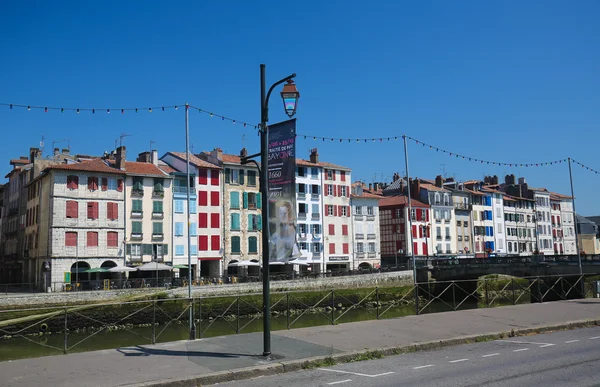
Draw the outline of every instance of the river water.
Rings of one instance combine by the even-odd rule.
[[[124,329],[106,331],[69,332],[66,345],[68,353],[80,352],[152,344],[153,327],[135,327],[128,330]],[[60,333],[21,337],[14,336],[9,339],[0,339],[0,361],[43,356],[62,354],[65,347],[65,336]],[[355,308],[348,310],[336,310],[332,312],[312,313],[306,313],[300,316],[291,315],[289,319],[284,315],[273,316],[271,320],[272,330],[286,330],[289,322],[291,329],[331,324],[332,317],[338,323],[345,323],[377,319],[377,313],[376,309]],[[226,321],[219,319],[213,321],[203,320],[197,327],[197,337],[210,337],[235,334],[239,328],[240,333],[262,332],[262,318],[242,318],[238,320]],[[166,326],[156,325],[154,332],[157,343],[189,339],[187,321],[183,320]],[[415,315],[414,305],[407,306],[395,306],[388,309],[383,305],[380,309],[380,318],[394,318]],[[422,313],[435,313],[453,310],[451,306],[439,301],[430,304]],[[476,301],[463,303],[458,309],[471,309],[481,307]]]

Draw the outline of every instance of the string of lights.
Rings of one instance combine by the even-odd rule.
[[[571,157],[571,161],[576,164],[577,164],[583,168],[587,170],[596,174],[600,174],[600,171],[596,170],[585,165],[577,161],[572,158]]]
[[[189,105],[189,108],[198,111],[198,113],[203,113],[207,114],[211,117],[214,117],[221,118],[222,121],[228,121],[233,123],[234,124],[239,124],[243,126],[244,127],[248,127],[256,129],[258,129],[259,125],[249,123],[242,121],[240,121],[230,117],[214,113],[204,109],[191,105]]]

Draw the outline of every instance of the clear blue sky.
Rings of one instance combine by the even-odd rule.
[[[454,152],[503,162],[534,163],[570,156],[593,168],[600,169],[598,157],[600,96],[600,1],[357,1],[222,1],[205,2],[111,1],[4,2],[0,16],[0,102],[62,107],[144,107],[188,103],[241,120],[259,122],[259,63],[266,63],[270,83],[295,71],[301,96],[298,114],[298,132],[333,137],[385,137],[406,134]],[[133,135],[125,139],[130,160],[155,142],[160,153],[185,150],[184,111],[118,114],[29,111],[0,107],[2,174],[9,171],[8,159],[24,155],[44,137],[47,153],[53,141],[67,138],[74,153],[96,154],[112,149],[121,132]],[[474,164],[412,145],[409,149],[411,176],[433,178],[445,168],[447,175],[463,180],[482,177],[486,174],[524,174],[531,186],[569,193],[567,165],[521,169]],[[309,148],[318,147],[322,160],[352,167],[355,180],[386,180],[405,169],[401,141],[363,144],[316,141],[299,138],[297,156],[307,158]],[[238,153],[244,143],[251,153],[258,150],[259,142],[255,131],[192,112],[190,116],[191,141],[196,152],[220,146],[227,152]],[[575,167],[574,178],[579,212],[585,215],[600,214],[595,196],[600,188],[600,176]],[[271,101],[271,123],[285,119],[280,98]]]

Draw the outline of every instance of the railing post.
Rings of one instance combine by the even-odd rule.
[[[540,280],[539,276],[538,278],[537,276],[537,284],[538,290],[538,294],[540,298],[540,303],[543,303],[543,295],[541,291]]]
[[[377,286],[376,288],[376,316],[379,321],[380,317],[380,308],[379,304],[380,302],[379,295],[379,291]]]
[[[190,298],[190,307],[191,309],[190,316],[192,320],[190,325],[192,329],[192,333],[191,331],[190,336],[192,340],[196,340],[197,336],[196,324],[195,319],[195,315],[194,310],[195,312],[194,303],[194,297]]]
[[[560,277],[559,278],[560,282],[561,298],[563,300],[565,300],[566,299],[566,295],[564,289],[564,277],[562,276]]]
[[[156,344],[155,329],[156,331],[156,300],[153,300],[153,311],[152,330],[152,344]]]
[[[511,278],[512,297],[512,304],[515,305],[516,303],[515,293],[514,280],[515,279]]]
[[[67,354],[68,346],[68,319],[67,315],[68,311],[66,307],[64,310],[64,336],[63,353],[66,354]]]
[[[334,325],[335,313],[335,297],[334,290],[332,290],[331,293],[331,319],[332,325]]]
[[[202,309],[201,305],[202,297],[198,298],[198,328],[197,332],[199,332],[199,338],[202,339],[202,332],[203,334],[202,327]]]
[[[489,298],[488,283],[488,279],[486,278],[484,278],[484,285],[485,291],[484,289],[485,295],[485,301],[486,307],[490,308]]]
[[[288,291],[286,294],[286,306],[287,310],[286,312],[287,328],[289,331],[290,327],[290,296]]]
[[[453,310],[456,311],[456,301],[455,288],[456,286],[454,281],[452,281],[451,286],[452,286],[453,304]]]
[[[415,305],[415,309],[416,315],[418,315],[420,314],[419,305],[419,293],[418,289],[419,289],[418,283],[415,283],[414,293]]]
[[[236,309],[237,307],[236,324],[236,333],[239,334],[240,332],[240,296],[238,296],[237,298],[237,302]]]

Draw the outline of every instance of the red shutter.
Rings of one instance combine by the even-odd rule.
[[[422,213],[420,209],[416,209],[415,211],[416,213],[416,217],[417,221],[421,221],[423,220],[422,217]]]
[[[207,213],[199,213],[198,216],[198,227],[201,228],[207,228],[208,226],[208,217]]]
[[[422,243],[423,255],[428,255],[428,252],[427,243],[425,242]]]
[[[342,225],[342,235],[348,235],[348,226],[346,225]]]
[[[213,206],[219,206],[219,204],[220,196],[218,191],[214,191],[216,192],[211,192],[211,199],[210,205]]]
[[[345,176],[345,171],[341,171],[340,174],[341,181],[346,181]]]
[[[351,213],[350,210],[350,206],[347,206],[346,213],[349,218]]]
[[[343,186],[339,185],[337,186],[338,192],[338,196],[341,197],[342,197],[342,192],[341,187]]]
[[[218,251],[221,249],[220,242],[220,236],[218,235],[212,235],[211,238],[211,250],[214,251]]]
[[[329,246],[329,254],[335,254],[335,243],[330,243]]]
[[[331,205],[333,208],[333,216],[337,216],[337,206],[333,205]]]
[[[118,233],[116,232],[108,232],[107,235],[107,247],[118,247]]]
[[[77,245],[77,233],[75,232],[66,232],[65,235],[65,246],[73,247]]]
[[[418,226],[414,225],[412,227],[412,237],[415,238],[417,237],[417,227]]]
[[[426,210],[422,210],[425,212],[426,216],[426,221],[429,222],[429,211],[428,209],[424,209]]]
[[[112,203],[108,202],[110,203],[107,203],[107,212],[106,216],[108,220],[113,219],[113,210]]]
[[[351,186],[348,186],[346,190],[346,195],[349,199],[351,191]]]
[[[220,185],[219,184],[219,171],[214,169],[212,169],[211,172],[211,185],[216,186]]]
[[[208,201],[207,192],[205,191],[199,191],[198,201],[198,205],[202,206],[206,206],[208,205]]]
[[[333,224],[329,224],[331,225],[328,225],[329,231],[329,235],[335,235],[335,226]]]
[[[123,179],[118,179],[117,184],[117,190],[118,192],[122,192],[123,190]]]
[[[349,247],[348,243],[343,243],[343,254],[349,254]]]
[[[95,178],[91,177],[88,177],[88,189],[90,190],[94,190],[93,179]]]
[[[413,253],[414,255],[418,255],[418,244],[417,242],[413,242]]]
[[[108,178],[103,177],[102,180],[102,191],[107,191],[108,189]]]
[[[87,218],[89,219],[93,219],[93,202],[88,202],[87,205]]]
[[[341,217],[343,213],[342,211],[342,207],[344,206],[339,205],[338,208],[338,216],[340,216]]]
[[[99,204],[98,202],[94,202],[94,208],[93,212],[94,216],[94,219],[98,219],[99,217]]]
[[[333,176],[332,180],[335,181],[336,179],[336,172],[334,169],[332,172],[332,178]]]
[[[200,185],[207,185],[208,180],[207,179],[207,174],[208,170],[206,169],[199,169],[199,173],[198,180]]]
[[[200,237],[199,235],[199,240],[198,245],[199,245],[198,249],[201,251],[208,251],[208,236],[202,235]]]
[[[423,238],[423,227],[419,227],[419,238]]]
[[[211,228],[219,228],[220,226],[220,214],[216,213],[212,213],[214,214],[211,214]]]

